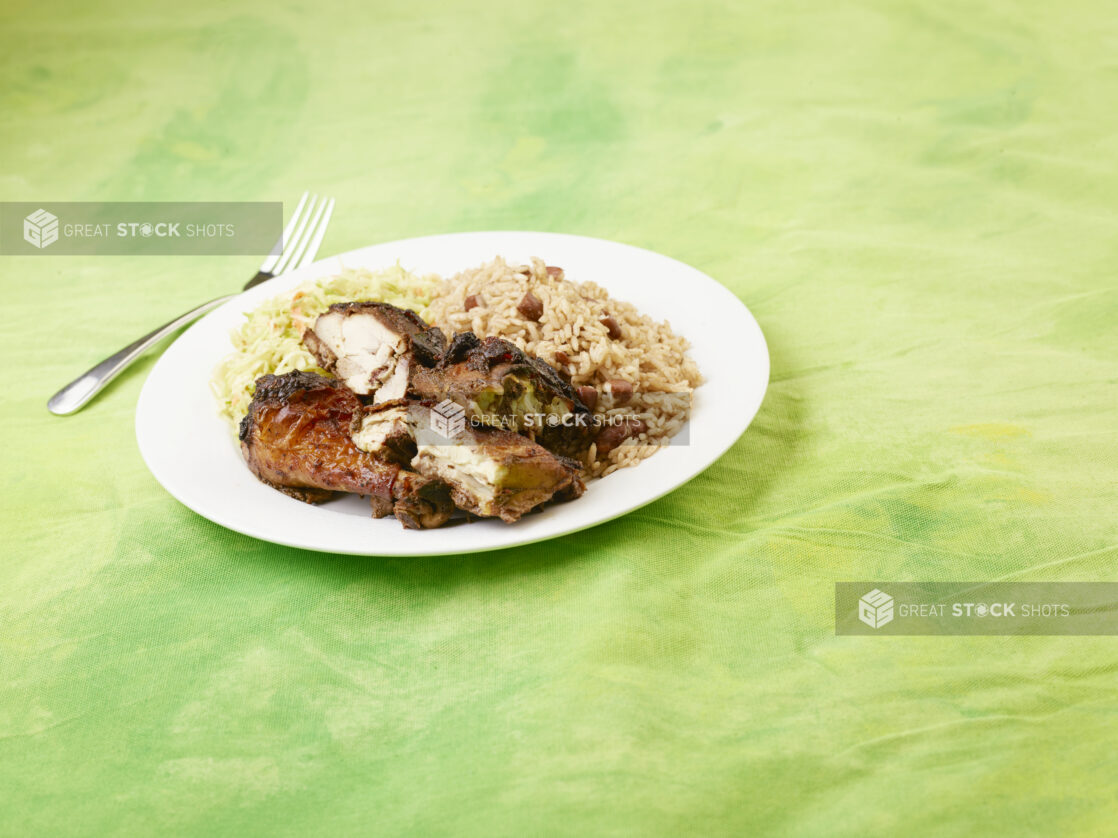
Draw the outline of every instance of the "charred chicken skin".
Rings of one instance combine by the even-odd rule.
[[[293,372],[278,376],[267,375],[259,379],[249,410],[241,424],[239,436],[243,456],[250,469],[261,481],[300,500],[315,503],[329,499],[336,491],[370,495],[375,516],[403,512],[397,516],[405,526],[440,526],[454,511],[445,487],[430,486],[431,481],[356,447],[351,432],[355,416],[362,411],[357,397],[340,382],[313,373]]]
[[[524,352],[508,341],[493,337],[480,339],[470,331],[455,336],[438,364],[433,367],[417,366],[412,373],[411,391],[419,398],[436,401],[448,399],[461,406],[469,417],[480,423],[522,433],[552,452],[565,456],[580,457],[589,446],[594,432],[590,411],[571,386],[547,363]]]

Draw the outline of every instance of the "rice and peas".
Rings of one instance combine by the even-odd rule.
[[[570,375],[572,386],[591,386],[603,393],[593,412],[603,424],[629,417],[641,420],[644,430],[607,454],[599,463],[593,444],[583,464],[588,477],[599,477],[640,462],[663,447],[688,419],[692,391],[703,381],[695,364],[687,355],[688,341],[672,332],[668,322],[657,323],[628,303],[612,300],[603,288],[589,282],[574,283],[537,258],[530,265],[512,266],[499,258],[446,280],[433,275],[419,276],[397,266],[384,270],[347,269],[336,277],[310,281],[264,304],[246,316],[246,322],[231,335],[235,351],[216,368],[211,385],[224,417],[236,426],[247,411],[256,379],[267,373],[280,374],[294,370],[323,372],[302,343],[302,333],[333,303],[354,300],[378,300],[412,310],[449,336],[469,329],[480,336],[500,336]],[[517,307],[529,292],[543,304],[539,321],[526,319]],[[624,381],[632,385],[632,395],[623,405],[611,396],[607,382]]]

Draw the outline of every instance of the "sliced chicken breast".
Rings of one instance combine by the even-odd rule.
[[[412,358],[410,350],[412,337],[428,330],[426,323],[413,312],[379,302],[352,302],[335,304],[317,318],[315,326],[304,334],[303,341],[323,369],[336,375],[354,393],[364,396],[372,394],[375,404],[401,399],[406,395]]]

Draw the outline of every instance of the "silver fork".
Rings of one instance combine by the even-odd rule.
[[[53,414],[66,415],[78,411],[143,353],[161,340],[232,298],[235,294],[213,299],[172,320],[102,361],[56,393],[48,402],[48,408]],[[286,271],[308,264],[314,260],[323,239],[335,205],[335,200],[304,193],[270,256],[264,260],[255,276],[243,287],[245,291]]]

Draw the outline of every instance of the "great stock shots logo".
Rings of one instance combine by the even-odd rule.
[[[879,628],[894,620],[894,598],[876,588],[860,598],[858,605],[858,614],[859,620],[872,628]]]
[[[448,399],[445,399],[434,407],[431,412],[431,426],[432,430],[447,439],[454,439],[464,431],[466,421],[464,408]]]
[[[23,237],[25,241],[37,248],[41,249],[48,246],[59,238],[59,226],[58,217],[41,208],[25,217],[23,225]]]
[[[837,635],[883,636],[948,635],[1062,635],[1067,636],[1118,635],[1118,582],[1074,581],[1027,582],[1003,581],[908,582],[863,580],[835,583],[835,627]]]
[[[278,202],[70,202],[53,200],[45,205],[39,202],[0,202],[0,255],[35,255],[45,257],[69,255],[251,255],[278,253],[282,248],[282,204]]]

